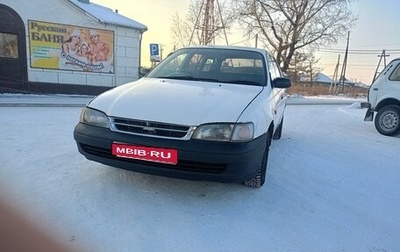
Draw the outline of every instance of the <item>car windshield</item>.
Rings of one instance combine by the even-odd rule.
[[[149,73],[147,77],[154,78],[158,78],[177,79],[193,81],[206,81],[224,83],[252,85],[262,86],[266,85],[265,65],[262,53],[252,51],[235,49],[205,48],[185,48],[177,51],[170,55],[153,70]]]

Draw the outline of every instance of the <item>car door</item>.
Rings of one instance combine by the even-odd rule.
[[[378,97],[383,97],[379,99],[390,98],[395,98],[400,101],[400,60],[392,63],[394,64],[393,71],[391,71],[385,79],[385,83],[382,85],[378,91]]]
[[[369,89],[368,100],[374,110],[380,102],[388,98],[395,98],[400,101],[400,59],[396,59],[389,63],[389,64],[379,75],[375,80]]]
[[[273,96],[273,100],[275,105],[274,118],[275,126],[276,126],[281,122],[284,111],[286,102],[286,91],[285,89],[277,88],[272,88]],[[282,77],[282,73],[274,58],[270,56],[269,64],[269,68],[271,79],[272,82],[275,78]]]

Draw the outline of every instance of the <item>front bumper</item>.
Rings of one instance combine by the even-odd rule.
[[[215,142],[196,140],[175,140],[134,135],[114,132],[108,129],[88,125],[80,123],[75,127],[74,136],[80,153],[90,160],[96,161],[110,166],[138,172],[156,175],[179,178],[194,180],[200,180],[224,182],[242,182],[255,176],[259,168],[266,147],[267,139],[266,134],[250,142],[242,143],[235,143]],[[174,149],[178,150],[178,163],[175,165],[132,159],[117,157],[112,154],[112,142],[120,142],[128,144],[151,147]]]
[[[364,108],[371,109],[371,104],[368,102],[361,102],[361,108]]]

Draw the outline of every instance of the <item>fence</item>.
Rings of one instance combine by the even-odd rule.
[[[296,94],[308,96],[325,95],[333,95],[342,94],[347,96],[354,97],[366,96],[368,92],[368,88],[355,86],[345,85],[344,88],[341,86],[331,87],[329,84],[305,82],[292,82],[292,86],[288,90],[288,94]]]

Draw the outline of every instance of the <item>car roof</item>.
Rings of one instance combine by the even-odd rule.
[[[222,45],[203,45],[199,46],[192,46],[181,48],[180,49],[200,48],[208,49],[212,48],[217,49],[230,49],[241,50],[252,51],[262,53],[269,53],[267,50],[259,48],[242,46],[238,46]]]
[[[392,61],[391,59],[391,62],[400,60],[400,57],[396,58],[395,57]]]

